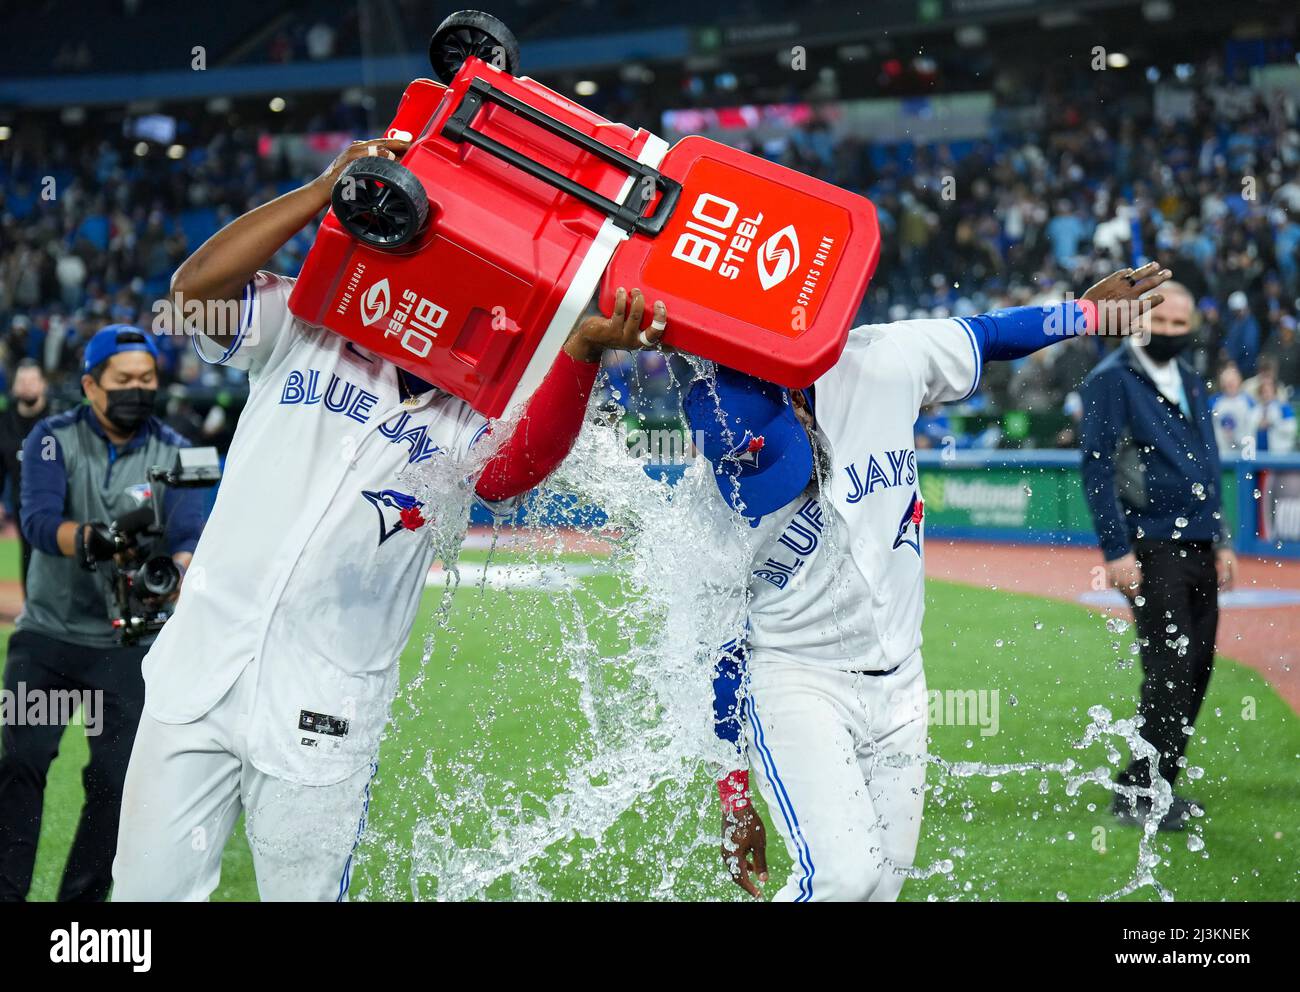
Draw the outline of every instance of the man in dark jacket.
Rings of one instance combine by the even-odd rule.
[[[18,719],[5,721],[0,740],[0,901],[23,900],[30,885],[40,830],[46,775],[67,725],[79,717],[89,740],[90,759],[83,774],[85,803],[58,895],[60,901],[99,901],[108,896],[125,774],[145,698],[141,662],[152,636],[128,646],[120,643],[111,616],[109,579],[94,564],[114,558],[116,547],[105,525],[148,506],[152,496],[151,467],[171,467],[187,442],[153,415],[157,381],[157,347],[150,333],[125,325],[113,325],[98,332],[86,345],[82,383],[88,402],[67,413],[43,419],[29,433],[23,447],[22,532],[34,547],[27,600],[8,645],[3,687]],[[204,522],[201,490],[162,486],[165,534],[149,543],[149,554],[170,554],[182,570],[188,563]]]
[[[1132,338],[1098,365],[1081,386],[1084,410],[1080,431],[1084,488],[1111,583],[1131,601],[1136,622],[1144,674],[1138,713],[1144,720],[1140,735],[1158,752],[1158,774],[1172,787],[1212,671],[1218,616],[1218,589],[1230,587],[1236,564],[1221,513],[1219,460],[1206,388],[1180,354],[1190,342],[1195,303],[1185,288],[1173,282],[1164,285],[1165,301],[1149,314],[1150,336]],[[1114,812],[1124,822],[1141,822],[1151,811],[1152,794],[1116,793]],[[1175,795],[1160,824],[1161,829],[1184,829],[1189,816],[1201,814],[1191,801]],[[1119,785],[1150,789],[1150,762],[1136,757],[1119,777]]]
[[[20,362],[15,370],[9,405],[0,416],[0,491],[7,480],[11,487],[13,518],[17,523],[21,518],[21,451],[24,440],[38,421],[53,412],[49,407],[47,381],[39,364],[29,358]],[[28,569],[31,561],[32,547],[18,527],[21,548],[20,573],[25,596]]]

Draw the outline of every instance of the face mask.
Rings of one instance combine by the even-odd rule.
[[[133,432],[143,424],[154,412],[156,390],[131,388],[110,390],[106,391],[107,400],[106,417],[113,425],[126,432]]]
[[[1148,355],[1157,362],[1167,362],[1182,353],[1190,343],[1191,336],[1187,334],[1173,335],[1160,335],[1152,334],[1145,347]]]

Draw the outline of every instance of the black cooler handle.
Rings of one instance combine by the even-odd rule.
[[[441,132],[452,141],[467,142],[605,214],[622,230],[654,237],[659,234],[674,211],[681,193],[680,183],[521,101],[480,78],[475,78]],[[521,117],[620,168],[636,179],[624,205],[620,204],[535,161],[519,151],[488,137],[470,126],[485,103],[493,103]],[[641,209],[652,200],[651,188],[663,193],[651,214],[643,216]]]

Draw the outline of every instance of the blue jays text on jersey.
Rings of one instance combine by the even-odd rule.
[[[789,581],[795,576],[818,547],[824,526],[823,508],[815,497],[810,497],[799,507],[777,542],[792,551],[795,559],[789,563],[773,555],[753,572],[754,576],[763,579],[779,589],[785,588]]]
[[[843,468],[850,482],[850,489],[846,497],[848,504],[855,504],[878,488],[889,488],[914,485],[916,480],[916,458],[914,449],[887,450],[884,454],[888,469],[874,453],[869,456],[865,469],[865,477],[856,462],[851,462]]]
[[[325,409],[364,424],[379,397],[334,373],[330,375],[328,384],[322,393],[319,384],[322,372],[309,368],[305,372],[294,369],[286,377],[279,402],[283,405],[322,405]],[[404,412],[380,426],[378,431],[391,442],[405,444],[409,450],[408,463],[413,464],[425,461],[441,449],[427,438],[427,429],[425,425],[410,426],[410,414]]]

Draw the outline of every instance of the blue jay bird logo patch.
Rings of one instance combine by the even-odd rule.
[[[379,541],[380,545],[400,531],[406,529],[414,530],[425,522],[419,511],[423,506],[422,502],[407,494],[396,490],[387,489],[380,491],[363,491],[362,495],[376,510],[379,517]]]
[[[899,523],[897,533],[892,548],[896,549],[905,545],[909,546],[920,556],[921,526],[924,514],[924,503],[918,493],[914,491],[907,508]]]
[[[737,463],[742,471],[746,469],[757,469],[759,465],[759,456],[765,445],[765,440],[763,436],[755,436],[747,430],[740,444],[726,454],[727,460]]]

